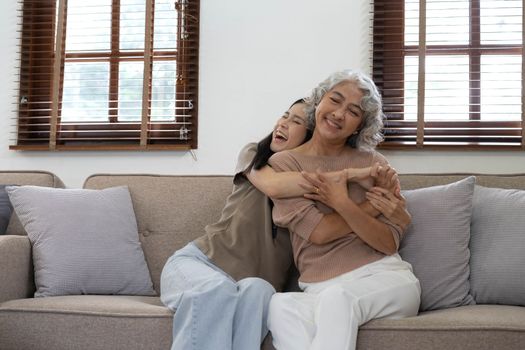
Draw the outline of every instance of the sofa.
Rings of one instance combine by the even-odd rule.
[[[34,298],[35,286],[30,242],[15,213],[13,214],[5,235],[0,235],[0,349],[7,350],[42,349],[66,350],[77,349],[170,349],[172,329],[172,313],[162,305],[158,296],[96,295],[74,295]],[[87,189],[101,189],[124,185],[129,188],[138,227],[139,237],[155,291],[158,295],[160,276],[164,263],[173,252],[203,233],[204,226],[218,218],[226,197],[231,192],[231,176],[178,176],[139,174],[95,174],[86,179],[83,187]],[[418,316],[401,319],[378,319],[367,323],[360,328],[357,348],[369,350],[380,349],[400,350],[449,349],[525,349],[525,307],[514,305],[470,304],[420,312]],[[0,184],[10,184],[64,187],[62,181],[49,172],[0,171]],[[447,184],[466,178],[469,174],[409,174],[400,176],[403,189],[409,190]],[[525,189],[525,174],[507,175],[476,175],[477,184],[488,187]],[[267,350],[273,349],[270,334],[261,347]]]

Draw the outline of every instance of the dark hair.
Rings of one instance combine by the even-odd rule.
[[[275,152],[272,151],[270,147],[272,139],[273,132],[258,142],[256,153],[251,163],[247,168],[246,172],[248,172],[252,169],[258,170],[267,165],[269,159]],[[306,142],[311,138],[313,133],[311,128],[307,127],[307,131],[304,139],[302,143]],[[302,103],[306,104],[307,102],[302,98],[297,100],[291,104],[290,108],[297,104]]]

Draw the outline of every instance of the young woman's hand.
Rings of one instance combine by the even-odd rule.
[[[374,163],[371,167],[363,168],[357,168],[345,169],[346,174],[349,181],[354,182],[358,184],[363,188],[368,190],[374,186],[376,180],[375,179],[381,167],[379,163]]]
[[[370,191],[366,193],[366,196],[372,206],[380,212],[393,223],[405,229],[407,228],[411,221],[411,216],[406,209],[406,199],[399,193],[396,194],[381,187],[373,187]]]
[[[385,189],[393,193],[397,196],[400,196],[400,186],[399,179],[397,173],[395,169],[388,165],[382,165],[380,166],[376,166],[372,167],[371,175],[375,180],[375,186]]]
[[[331,176],[329,177],[325,174],[320,172],[312,173],[302,172],[303,177],[312,185],[310,193],[304,194],[305,198],[319,201],[337,211],[337,209],[345,205],[349,201],[347,186],[347,179],[342,172],[339,176]]]

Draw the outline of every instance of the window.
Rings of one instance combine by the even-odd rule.
[[[16,144],[9,148],[18,150],[130,150],[191,149],[197,148],[199,0],[24,0],[21,7],[20,80],[18,107],[18,124]]]
[[[457,149],[473,148],[506,149],[525,149],[525,142],[522,88],[523,80],[522,58],[523,44],[522,0],[375,0],[373,24],[373,76],[382,94],[386,116],[384,148],[437,148],[447,147]]]

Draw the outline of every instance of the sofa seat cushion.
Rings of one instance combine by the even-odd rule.
[[[360,327],[357,342],[357,350],[482,350],[522,350],[525,343],[525,307],[515,306],[489,305],[470,305],[461,307],[423,312],[416,316],[403,319],[381,319],[373,320]],[[275,350],[271,342],[271,335],[269,335],[263,345],[262,350]]]
[[[0,348],[5,350],[12,349],[127,349],[169,349],[171,343],[172,323],[172,312],[163,306],[158,297],[124,296],[106,296],[85,295],[81,296],[67,296],[11,300],[0,304]]]
[[[496,305],[471,305],[420,313],[417,317],[393,320],[389,319],[382,319],[374,320],[362,326],[358,336],[358,349],[420,350],[431,349],[442,349],[483,350],[496,349],[501,350],[522,349],[525,342],[525,307]]]

